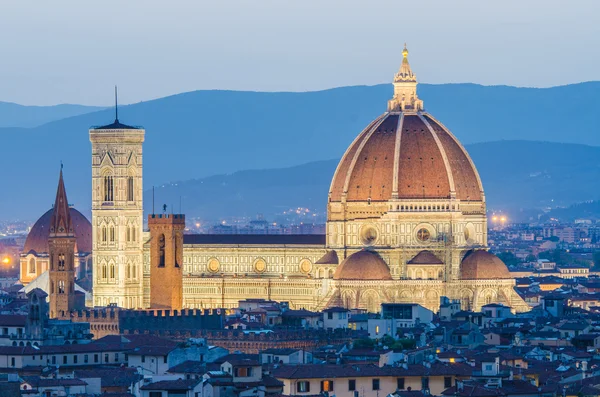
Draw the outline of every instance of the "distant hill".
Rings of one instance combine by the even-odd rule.
[[[95,112],[106,108],[98,107],[77,105],[65,104],[50,106],[28,106],[7,102],[0,102],[0,128],[13,127],[18,127],[27,128],[36,127],[54,121],[87,113]]]
[[[147,132],[144,147],[144,175],[146,188],[172,181],[196,179],[240,170],[284,168],[326,159],[339,158],[357,134],[375,117],[384,111],[393,86],[387,85],[347,87],[316,92],[296,93],[269,93],[222,91],[197,91],[121,107],[119,113],[124,123],[144,125]],[[599,125],[600,83],[593,82],[546,89],[503,87],[486,87],[472,84],[420,85],[419,91],[427,109],[454,132],[463,143],[470,143],[509,139],[525,139],[600,145]],[[60,159],[65,162],[65,175],[70,201],[83,211],[90,211],[90,146],[88,132],[89,126],[111,122],[114,117],[111,109],[62,119],[31,129],[13,128],[0,129],[3,151],[0,162],[4,192],[0,196],[0,220],[7,216],[34,217],[50,207],[54,193]],[[518,159],[520,164],[550,164],[556,159],[533,151]],[[516,157],[509,152],[500,164],[500,168],[513,166]],[[557,155],[575,159],[568,151],[556,150]]]
[[[467,148],[480,172],[488,202],[488,208],[508,211],[513,220],[523,220],[524,215],[530,216],[530,212],[522,213],[523,210],[553,206],[600,198],[600,148],[581,145],[522,141],[505,141],[468,145]],[[273,214],[292,208],[307,207],[322,213],[325,209],[329,185],[337,164],[338,160],[330,160],[310,163],[289,168],[248,171],[162,185],[155,189],[156,210],[160,210],[160,204],[166,203],[178,210],[181,196],[184,212],[191,216],[198,216],[214,221],[231,216],[253,216],[260,212],[273,219]],[[147,189],[145,198],[146,210],[151,212],[152,192]]]

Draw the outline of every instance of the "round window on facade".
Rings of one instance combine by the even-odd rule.
[[[361,229],[360,238],[361,240],[364,245],[374,245],[377,240],[378,234],[377,230],[374,226],[370,225],[366,225]]]
[[[215,258],[213,258],[208,261],[207,267],[210,272],[214,273],[218,271],[219,271],[220,265],[219,261]]]
[[[299,267],[301,272],[306,274],[310,272],[312,269],[312,265],[311,261],[307,259],[303,259],[300,263],[300,265]]]
[[[431,236],[431,235],[428,229],[424,228],[420,228],[417,232],[416,237],[418,241],[422,242],[426,242],[430,240]]]
[[[266,262],[262,259],[257,259],[254,265],[255,272],[261,273],[265,271],[266,269]]]

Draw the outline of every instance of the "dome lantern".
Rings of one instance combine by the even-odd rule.
[[[403,59],[399,71],[395,75],[393,83],[394,87],[394,94],[392,99],[388,101],[388,112],[401,112],[410,111],[417,112],[423,110],[423,101],[418,98],[417,93],[417,83],[416,76],[411,69],[408,60],[408,50],[405,43],[402,53]]]

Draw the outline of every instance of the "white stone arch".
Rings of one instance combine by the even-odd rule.
[[[496,291],[490,288],[485,288],[479,293],[478,300],[481,306],[488,304],[493,303],[497,301],[497,295]]]
[[[410,291],[406,290],[403,290],[399,292],[399,300],[402,302],[410,302],[412,299],[412,295]]]
[[[351,309],[355,307],[356,295],[355,291],[349,290],[345,290],[341,292],[341,299],[343,307],[348,308],[346,309]]]
[[[316,277],[323,279],[321,278],[325,278],[325,269],[323,268],[319,268],[318,272],[318,276]]]
[[[424,277],[424,273],[422,269],[420,268],[419,268],[415,270],[415,279],[423,279]]]
[[[27,272],[30,274],[36,274],[37,272],[36,260],[34,255],[28,255],[27,260]]]
[[[374,290],[370,289],[365,291],[360,294],[360,302],[359,306],[366,309],[369,312],[376,313],[380,311],[381,302],[379,294]]]
[[[461,309],[464,310],[470,310],[472,306],[473,300],[473,295],[474,295],[472,290],[465,288],[464,288],[460,291],[460,295]]]

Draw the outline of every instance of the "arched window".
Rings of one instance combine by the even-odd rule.
[[[126,267],[126,278],[129,279],[131,278],[131,265],[129,262]]]
[[[115,266],[114,264],[110,264],[110,278],[113,279],[115,278]]]
[[[127,226],[126,231],[126,241],[131,241],[131,227],[129,226]]]
[[[165,238],[164,234],[159,235],[158,246],[158,257],[159,255],[158,262],[158,266],[160,267],[164,267],[165,265]]]
[[[35,260],[33,257],[29,259],[28,265],[28,272],[31,274],[37,273],[36,272]]]
[[[112,202],[114,197],[113,175],[107,175],[105,176],[104,177],[104,201],[107,202]]]
[[[131,233],[132,237],[132,241],[137,241],[137,228],[134,226],[132,226],[132,231]]]
[[[58,294],[64,294],[65,292],[65,285],[63,280],[60,280],[58,283]]]
[[[65,255],[61,253],[58,257],[58,270],[65,270]]]
[[[107,229],[105,225],[103,225],[101,231],[101,240],[102,242],[106,242],[107,240]]]
[[[130,175],[127,179],[127,200],[130,201],[134,201],[134,178],[131,176]]]
[[[109,232],[110,238],[110,242],[114,242],[115,240],[115,228],[114,226],[110,226],[110,234]]]
[[[107,278],[107,266],[105,262],[103,265],[102,263],[102,278],[105,279]]]
[[[334,274],[334,270],[332,269],[330,269],[328,273],[328,278],[333,278]]]
[[[132,265],[132,278],[135,279],[137,278],[137,267],[135,263],[133,264]]]

